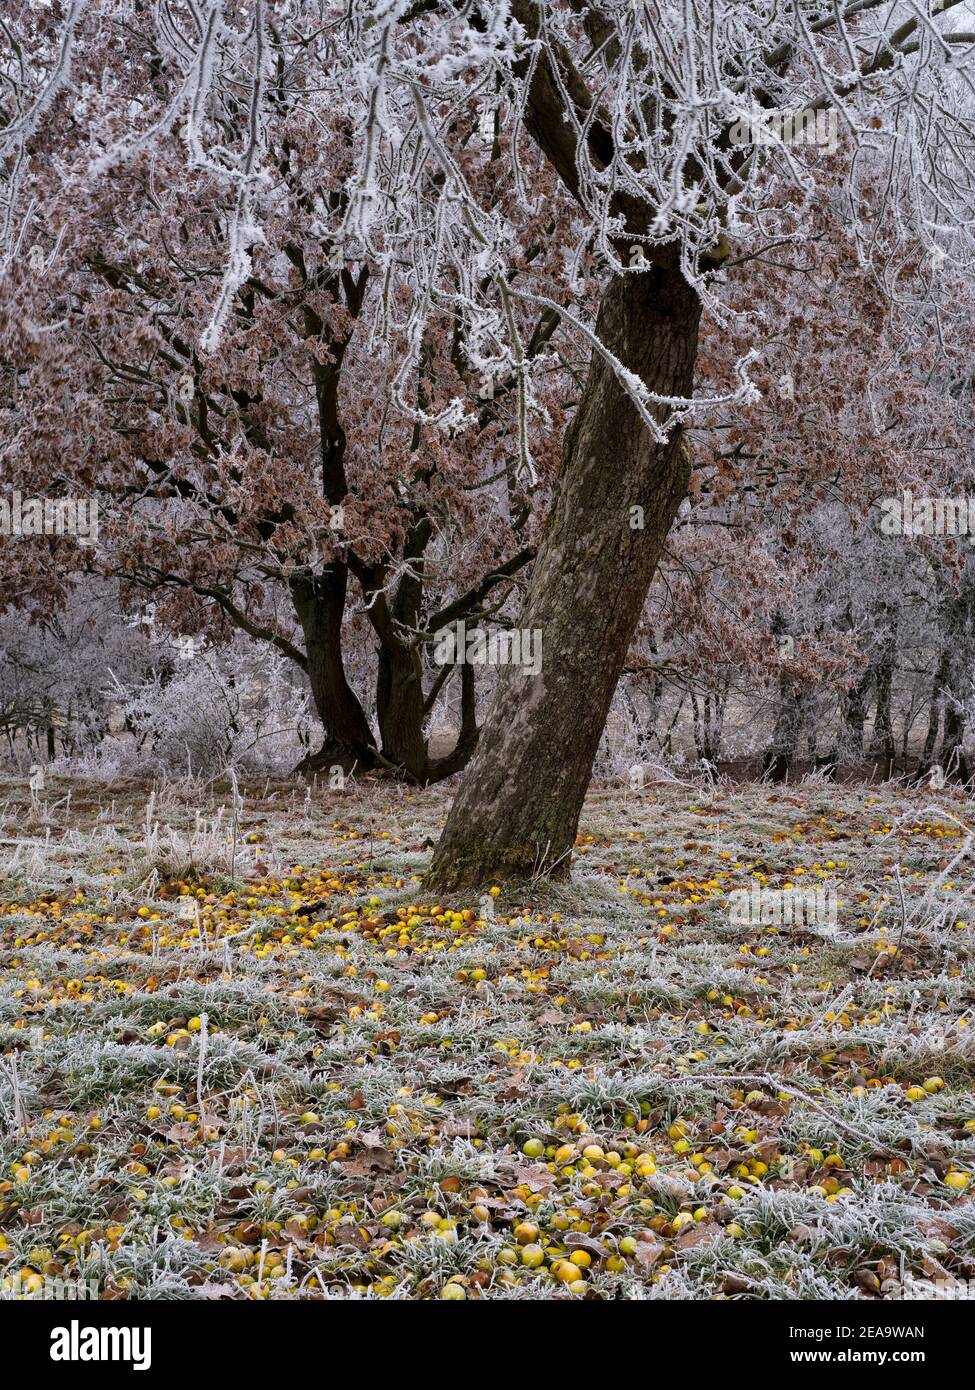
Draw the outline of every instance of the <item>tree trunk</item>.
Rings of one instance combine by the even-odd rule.
[[[970,699],[973,650],[973,618],[972,566],[970,562],[963,573],[961,590],[954,604],[952,638],[948,650],[948,669],[945,694],[944,721],[940,762],[947,778],[967,785],[972,781],[967,749],[967,712]]]
[[[899,608],[886,605],[881,609],[886,622],[885,634],[879,655],[874,668],[876,687],[876,703],[873,732],[870,751],[872,755],[883,759],[884,779],[888,781],[893,771],[895,746],[892,716],[892,696],[897,654],[897,643],[899,623]]]
[[[934,766],[934,756],[939,734],[944,701],[944,689],[948,671],[947,654],[943,649],[933,680],[930,701],[928,729],[914,778],[918,783],[928,777]]]
[[[876,679],[877,700],[871,751],[883,759],[884,780],[889,780],[893,772],[895,746],[891,710],[894,660],[894,653],[885,654],[877,668]]]
[[[971,673],[975,660],[975,558],[970,555],[965,559],[957,590],[941,599],[938,610],[941,649],[932,692],[928,732],[915,776],[918,781],[927,776],[935,764],[934,752],[942,713],[943,723],[940,752],[937,760],[948,778],[970,784],[972,777],[972,768],[967,747],[967,711],[971,701],[972,681]]]
[[[605,358],[594,352],[585,389],[564,442],[562,472],[520,621],[521,629],[542,634],[542,670],[536,677],[512,665],[502,667],[498,690],[434,858],[429,882],[445,889],[538,872],[566,875],[585,793],[611,701],[665,540],[688,484],[690,465],[677,428],[662,445],[654,440]],[[601,340],[618,359],[660,396],[691,396],[701,303],[673,262],[638,275],[614,278],[605,294],[596,330]]]
[[[461,723],[456,742],[450,753],[439,759],[429,761],[427,775],[427,782],[439,782],[464,768],[471,759],[479,737],[479,731],[476,721],[476,692],[474,670],[470,665],[461,665],[461,699],[460,703]]]
[[[844,742],[850,755],[858,762],[862,759],[867,712],[866,697],[873,679],[873,668],[869,667],[859,680],[845,692],[842,702],[842,713],[845,736]]]
[[[941,760],[947,778],[967,785],[971,779],[971,771],[965,749],[966,717],[964,707],[961,703],[953,699],[949,699],[945,707],[944,730]]]
[[[290,587],[294,608],[303,632],[308,675],[316,708],[324,729],[324,743],[320,751],[305,758],[295,771],[308,773],[340,765],[345,771],[370,769],[376,765],[373,736],[359,701],[346,680],[342,654],[342,621],[345,607],[347,572],[344,565],[332,565],[318,575],[292,579]]]
[[[379,646],[377,687],[377,714],[384,758],[404,771],[410,781],[425,782],[428,768],[427,747],[424,732],[424,697],[422,683],[422,666],[418,650],[401,641],[390,639]]]
[[[773,783],[781,783],[786,780],[798,747],[802,723],[802,710],[800,700],[791,678],[787,678],[780,682],[778,711],[771,741],[763,759],[763,775]]]

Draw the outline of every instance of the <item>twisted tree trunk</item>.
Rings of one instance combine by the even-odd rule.
[[[453,888],[503,877],[567,873],[582,804],[611,701],[658,559],[689,480],[689,463],[677,428],[662,445],[656,442],[614,372],[601,355],[594,352],[586,386],[564,443],[562,473],[519,625],[542,635],[542,672],[533,677],[515,665],[503,667],[497,693],[435,855],[430,875],[431,886]],[[673,260],[636,275],[615,277],[605,294],[597,326],[598,336],[621,363],[659,396],[688,397],[692,388],[700,313],[700,301]]]

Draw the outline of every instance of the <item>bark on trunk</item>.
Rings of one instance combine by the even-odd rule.
[[[346,600],[347,572],[343,565],[332,565],[318,575],[293,579],[290,586],[293,604],[303,633],[308,675],[316,708],[324,729],[324,742],[321,750],[305,758],[296,770],[301,773],[320,771],[331,766],[341,766],[345,771],[370,769],[376,765],[372,733],[359,701],[346,680],[342,654],[342,622]]]
[[[895,748],[892,714],[892,697],[897,655],[897,646],[899,622],[899,611],[896,607],[884,606],[881,612],[886,620],[885,637],[874,670],[876,689],[876,706],[870,751],[873,756],[883,758],[883,778],[888,781],[893,771]]]
[[[609,708],[658,558],[689,481],[689,464],[678,429],[662,444],[656,443],[611,368],[598,353],[593,356],[586,386],[564,443],[562,473],[519,625],[542,634],[542,672],[535,677],[514,666],[503,667],[495,699],[433,860],[429,883],[445,889],[543,872],[566,875],[585,793]],[[608,288],[600,312],[597,334],[616,357],[659,395],[686,397],[691,393],[700,314],[699,299],[675,266],[655,266],[642,275],[615,278]]]
[[[869,667],[860,680],[844,694],[842,709],[846,748],[849,754],[858,762],[862,759],[867,711],[866,697],[873,679],[873,669]]]
[[[944,699],[944,692],[948,669],[948,663],[946,654],[943,650],[933,680],[930,700],[928,728],[917,768],[914,775],[915,781],[921,781],[927,778],[934,766],[934,756],[940,730]]]
[[[377,685],[377,717],[381,736],[383,756],[388,762],[402,769],[409,779],[421,784],[425,781],[428,768],[427,748],[424,730],[424,698],[422,684],[422,667],[418,651],[404,642],[392,640],[380,646]]]
[[[971,672],[975,659],[975,557],[967,556],[956,590],[941,600],[938,613],[941,642],[941,650],[932,693],[928,732],[915,775],[916,781],[925,778],[936,764],[940,764],[948,778],[969,785],[972,779],[972,764],[968,749],[967,713],[971,698]],[[939,757],[934,755],[942,712],[943,726]]]
[[[763,759],[763,774],[770,782],[778,784],[785,782],[798,748],[802,721],[800,700],[791,679],[786,679],[780,683],[778,711],[771,741]]]
[[[956,780],[966,785],[971,781],[971,771],[965,749],[966,721],[964,706],[952,700],[947,706],[945,711],[942,762],[946,777],[951,780]]]
[[[891,709],[893,676],[893,662],[884,659],[877,670],[877,702],[871,751],[883,759],[883,780],[889,780],[893,772],[895,748]]]

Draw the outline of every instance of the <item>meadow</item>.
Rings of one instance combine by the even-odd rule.
[[[791,789],[663,784],[636,795],[605,787],[589,795],[569,882],[496,889],[470,901],[432,901],[421,878],[448,804],[446,794],[366,781],[338,793],[270,783],[251,786],[50,784],[42,794],[9,782],[3,789],[0,901],[0,1298],[49,1297],[62,1284],[105,1298],[254,1299],[808,1299],[905,1297],[916,1280],[961,1290],[975,1271],[975,1112],[970,818],[962,796],[804,783]],[[835,925],[732,922],[728,894],[755,887],[824,887],[837,901]]]

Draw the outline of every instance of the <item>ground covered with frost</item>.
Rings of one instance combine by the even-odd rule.
[[[971,806],[959,794],[809,785],[788,789],[672,786],[594,792],[586,809],[570,882],[435,900],[420,881],[447,807],[446,795],[372,783],[337,792],[280,785],[148,787],[49,782],[44,793],[0,785],[0,1299],[77,1286],[106,1298],[895,1298],[925,1283],[960,1290],[975,1273],[975,1134]],[[733,923],[726,899],[736,887],[827,886],[838,902],[836,926]]]

